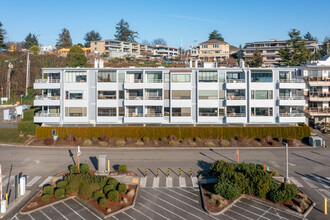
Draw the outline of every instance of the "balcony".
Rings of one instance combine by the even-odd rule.
[[[304,79],[281,79],[277,82],[279,83],[279,88],[282,89],[305,89],[305,83]]]
[[[330,108],[314,107],[309,107],[307,108],[306,108],[305,112],[311,116],[330,116]]]
[[[330,86],[330,78],[328,77],[314,76],[310,76],[305,78],[308,83],[309,86]]]
[[[229,123],[247,123],[247,118],[245,113],[243,112],[227,112],[226,117],[226,122]]]
[[[37,123],[59,123],[60,121],[60,113],[56,113],[42,112],[37,112],[34,117],[34,122]]]
[[[133,112],[131,113],[127,113],[125,117],[143,117],[143,113],[137,113]]]
[[[36,79],[34,85],[34,89],[59,89],[60,87],[60,79]]]
[[[279,123],[304,123],[306,122],[306,118],[304,113],[300,112],[293,112],[289,113],[287,112],[285,113],[280,113],[279,116]]]
[[[297,113],[291,112],[293,113],[280,113],[279,116],[282,117],[303,117],[306,115],[304,113],[298,112]]]
[[[60,97],[58,96],[36,96],[34,100],[34,105],[37,106],[49,106],[60,105]]]
[[[309,95],[309,100],[312,101],[330,101],[330,92],[310,92]]]
[[[227,95],[226,100],[226,104],[227,106],[231,106],[246,105],[246,97],[241,95]]]
[[[226,89],[245,89],[246,86],[245,81],[246,83],[245,79],[227,79],[226,82]]]
[[[304,106],[306,104],[305,97],[303,96],[299,96],[293,95],[291,96],[279,96],[279,105],[282,106]]]

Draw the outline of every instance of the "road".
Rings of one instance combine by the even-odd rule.
[[[207,170],[212,163],[217,160],[223,160],[236,162],[236,149],[192,149],[175,149],[171,148],[165,149],[113,149],[91,148],[81,148],[82,154],[80,158],[80,163],[87,163],[93,168],[93,162],[98,155],[107,155],[107,159],[110,159],[112,167],[122,164],[127,164],[130,170],[134,171],[141,176],[143,176],[144,170],[148,168],[148,173],[149,185],[157,168],[160,168],[160,178],[164,178],[169,167],[172,176],[177,177],[179,168],[181,168],[184,175],[188,175],[191,168],[194,176],[201,172]],[[0,146],[0,162],[3,168],[3,174],[9,176],[14,176],[21,172],[25,175],[29,176],[31,190],[36,191],[42,183],[50,176],[67,169],[70,164],[76,163],[76,148],[45,148],[31,147],[9,146]],[[317,203],[316,207],[308,217],[310,219],[327,219],[323,212],[323,196],[327,196],[330,200],[330,168],[330,152],[329,148],[302,148],[304,149],[291,148],[289,151],[289,176]],[[265,163],[269,165],[271,170],[276,170],[281,174],[285,174],[285,153],[284,148],[264,148],[262,149],[240,149],[240,162]]]

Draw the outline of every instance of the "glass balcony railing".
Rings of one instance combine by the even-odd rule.
[[[244,100],[247,98],[244,96],[238,96],[232,95],[228,95],[227,98],[227,100]]]
[[[41,112],[37,112],[35,115],[35,117],[60,117],[60,113],[55,113]]]
[[[280,113],[279,116],[282,117],[304,117],[305,116],[304,113],[299,112],[295,113],[293,112],[291,113]]]
[[[60,96],[35,96],[35,100],[60,100]]]
[[[244,117],[247,115],[245,113],[241,113],[231,112],[229,114],[228,112],[226,116],[229,117]]]
[[[35,83],[60,83],[60,79],[37,79],[36,78]]]
[[[306,98],[303,96],[279,96],[279,99],[282,100],[303,100]]]

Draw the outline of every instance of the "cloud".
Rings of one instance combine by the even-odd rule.
[[[167,14],[159,13],[161,14],[157,14],[159,15],[168,17],[179,18],[191,20],[200,21],[209,22],[216,23],[220,23],[222,24],[223,22],[216,20],[209,19],[205,18],[190,16],[181,15],[175,14]]]

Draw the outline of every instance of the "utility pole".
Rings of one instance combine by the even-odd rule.
[[[12,65],[9,61],[8,67],[7,80],[7,93],[6,95],[9,101],[10,98],[10,93],[11,81],[11,77]]]
[[[28,89],[30,82],[30,55],[29,57],[30,53],[28,50],[27,57],[27,65],[26,80],[26,87],[25,96],[28,96]]]

